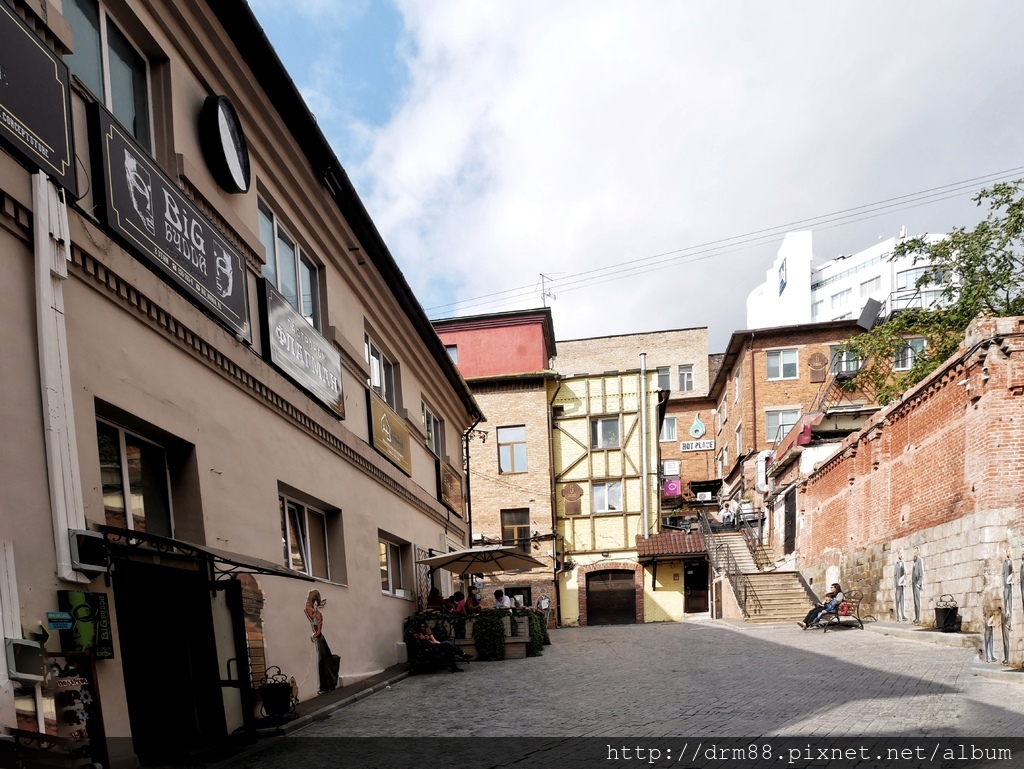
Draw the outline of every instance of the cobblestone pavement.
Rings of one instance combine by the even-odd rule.
[[[987,679],[974,674],[975,652],[851,629],[831,632],[802,631],[794,625],[737,625],[710,621],[609,627],[567,628],[551,632],[553,644],[540,657],[494,663],[472,662],[463,674],[440,673],[411,677],[300,731],[303,736],[622,736],[653,737],[708,734],[721,737],[782,736],[1021,736],[1024,713],[1024,685]]]

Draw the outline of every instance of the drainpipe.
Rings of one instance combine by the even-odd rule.
[[[69,529],[86,529],[74,418],[62,283],[68,278],[67,262],[70,258],[70,238],[64,196],[41,171],[32,177],[33,215],[33,238],[35,265],[36,319],[42,414],[44,426],[47,477],[54,541],[57,578],[67,582],[87,584],[90,578],[73,570],[71,560]]]
[[[559,535],[557,531],[557,516],[556,485],[553,440],[554,427],[553,414],[554,402],[560,391],[562,382],[560,377],[556,374],[555,378],[556,386],[548,405],[548,420],[549,424],[548,439],[550,478],[550,493],[552,540],[553,569],[552,580],[556,617],[556,627],[561,627],[561,603],[559,591],[559,576],[560,571],[559,546]]]
[[[641,453],[642,495],[643,535],[646,540],[650,535],[649,516],[649,471],[647,451],[649,418],[647,404],[646,376],[647,372],[646,361],[646,353],[640,353],[640,385],[641,407]]]

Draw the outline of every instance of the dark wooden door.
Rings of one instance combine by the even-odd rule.
[[[619,570],[618,569],[587,574],[587,597],[586,601],[588,625],[615,625],[636,623],[636,595],[633,571]]]
[[[701,561],[684,561],[684,613],[701,613],[709,611],[709,566],[707,560]]]
[[[795,552],[796,524],[796,493],[795,489],[791,489],[785,496],[784,509],[785,517],[784,524],[785,528],[784,537],[784,553],[789,554]]]

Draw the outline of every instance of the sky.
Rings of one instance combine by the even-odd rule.
[[[985,213],[970,198],[992,181],[1024,178],[1024,101],[1018,97],[1024,78],[1024,4],[926,1],[827,3],[709,1],[495,0],[250,0],[251,6],[332,146],[429,318],[439,318],[551,306],[557,339],[708,326],[711,352],[723,351],[732,332],[746,327],[746,297],[767,275],[786,231],[812,229],[817,261],[862,250],[906,228],[911,235],[973,226]]]

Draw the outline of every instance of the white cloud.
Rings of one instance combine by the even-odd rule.
[[[1024,8],[927,3],[831,5],[636,2],[430,2],[401,4],[410,41],[403,47],[410,73],[408,96],[389,123],[367,134],[371,151],[353,175],[378,226],[425,307],[537,283],[540,272],[565,281],[565,276],[727,237],[1019,165],[1019,138],[1004,126],[1021,124],[1022,110],[1011,83],[1020,82],[1024,65],[1015,54]],[[560,338],[709,324],[714,345],[745,324],[745,298],[771,262],[782,236],[769,243],[723,256],[577,289],[554,287],[556,332]],[[963,201],[916,209],[815,235],[820,256],[858,250],[907,223],[912,232],[968,223]],[[476,313],[511,308],[493,305],[464,310]],[[517,306],[539,305],[535,292]]]

